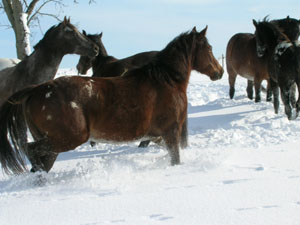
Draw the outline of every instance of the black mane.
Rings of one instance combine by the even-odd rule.
[[[192,53],[196,45],[196,32],[185,32],[176,37],[162,50],[155,56],[151,62],[140,68],[133,70],[133,73],[129,72],[125,75],[130,77],[130,74],[140,74],[134,70],[148,71],[146,72],[140,73],[141,75],[136,77],[141,81],[146,79],[150,79],[156,83],[167,83],[171,84],[181,82],[187,79],[188,74],[186,74],[189,69],[192,58]]]
[[[280,29],[283,33],[287,35],[287,36],[291,41],[295,41],[298,40],[300,33],[300,21],[296,19],[292,18],[291,18],[288,16],[287,18],[275,20],[269,21],[273,24],[280,28]]]
[[[268,40],[266,44],[267,44],[272,51],[276,46],[277,44],[283,41],[285,41],[290,42],[289,38],[286,36],[280,28],[266,19],[262,20],[264,21],[258,22],[256,29],[256,32],[257,38],[263,36]]]
[[[47,46],[47,43],[50,41],[51,35],[52,32],[55,31],[56,28],[60,26],[61,22],[60,24],[52,26],[52,27],[48,29],[43,38],[43,39],[40,40],[34,47],[35,50],[44,46]]]

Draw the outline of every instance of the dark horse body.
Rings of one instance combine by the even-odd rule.
[[[0,112],[0,159],[3,169],[7,172],[24,172],[25,166],[22,157],[22,150],[28,157],[33,167],[32,171],[42,170],[49,171],[53,165],[58,153],[71,150],[85,142],[90,138],[98,140],[108,140],[116,142],[123,142],[136,140],[145,137],[162,137],[166,144],[173,165],[180,163],[179,149],[182,126],[187,114],[187,97],[186,92],[191,70],[196,70],[209,76],[213,81],[222,78],[223,70],[213,55],[206,37],[206,28],[198,34],[195,28],[191,32],[182,34],[169,43],[166,48],[159,52],[151,62],[137,69],[132,70],[124,76],[110,78],[64,77],[16,93],[5,103]],[[17,111],[23,108],[23,115],[36,142],[28,144],[26,150],[19,148],[18,143],[18,126],[13,118]],[[7,133],[9,133],[12,140],[9,142]]]
[[[62,59],[65,54],[76,54],[94,57],[98,52],[98,47],[91,41],[82,34],[65,18],[63,22],[56,26],[51,27],[46,33],[42,40],[34,47],[35,49],[32,54],[24,59],[15,66],[0,71],[0,106],[10,96],[14,93],[26,87],[26,86],[40,84],[54,78]]]
[[[300,109],[300,45],[298,41],[290,41],[288,37],[276,26],[266,20],[257,23],[254,19],[253,22],[256,28],[256,37],[259,44],[258,49],[264,48],[266,52],[269,52],[268,63],[268,68],[270,76],[270,82],[274,97],[274,107],[275,113],[278,113],[279,103],[279,92],[278,87],[280,88],[281,96],[282,101],[285,107],[285,112],[289,120],[297,117]],[[298,100],[295,104],[294,91],[293,84],[296,84],[298,88]],[[295,106],[297,111],[295,116],[292,115],[292,107]]]
[[[95,57],[81,56],[77,65],[77,69],[80,74],[86,74],[88,70],[92,67],[93,73],[92,77],[114,77],[124,75],[128,70],[142,66],[149,62],[159,51],[152,51],[139,53],[123,59],[118,59],[112,56],[108,55],[106,50],[102,42],[102,33],[98,35],[97,34],[93,35],[86,35],[89,39],[93,41],[99,48],[99,54]]]
[[[229,40],[226,51],[226,62],[230,88],[229,94],[231,99],[233,98],[235,90],[235,84],[236,78],[238,74],[248,80],[247,92],[248,98],[253,99],[253,84],[255,88],[255,101],[257,102],[261,101],[261,83],[264,79],[268,82],[267,91],[267,101],[271,101],[271,97],[272,93],[270,89],[269,77],[268,68],[268,58],[269,56],[265,54],[265,49],[263,48],[257,50],[257,42],[256,38],[254,34],[246,33],[237,33]],[[281,28],[285,33],[292,41],[297,40],[300,34],[300,21],[298,20],[287,17],[286,19],[276,20],[270,21],[275,25]]]

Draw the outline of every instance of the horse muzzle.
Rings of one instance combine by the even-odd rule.
[[[220,72],[215,72],[212,77],[211,75],[210,78],[213,82],[214,81],[218,80],[222,78],[224,72],[223,67]]]

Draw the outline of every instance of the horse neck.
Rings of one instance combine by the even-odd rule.
[[[49,49],[37,48],[32,54],[22,61],[26,64],[26,68],[28,79],[32,81],[32,84],[39,84],[49,80],[55,79],[54,78],[61,62],[64,55],[64,53],[58,51],[54,51]]]
[[[192,68],[192,61],[194,60],[194,56],[191,54],[192,48],[192,46],[187,46],[185,50],[186,51],[179,51],[177,48],[176,51],[161,53],[163,54],[159,54],[157,58],[161,61],[160,65],[166,72],[171,79],[176,83],[182,85],[187,86]]]
[[[98,70],[102,69],[103,66],[111,62],[113,62],[117,60],[115,57],[106,55],[98,55],[92,63],[92,67],[93,73],[97,72]]]

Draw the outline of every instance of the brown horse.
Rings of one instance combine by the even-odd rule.
[[[82,32],[99,47],[99,54],[94,57],[85,56],[81,56],[77,65],[77,69],[80,74],[86,74],[88,70],[92,67],[93,73],[92,77],[112,77],[124,75],[128,70],[141,66],[149,62],[159,51],[151,51],[139,53],[122,59],[118,59],[112,56],[108,55],[108,54],[102,42],[102,33],[93,35],[86,35],[85,31]]]
[[[64,77],[18,92],[9,98],[2,107],[0,113],[0,161],[5,172],[21,173],[26,169],[23,158],[25,152],[32,165],[32,171],[42,170],[47,171],[51,169],[56,158],[59,153],[71,150],[84,143],[90,138],[97,140],[106,140],[116,142],[126,142],[136,140],[145,137],[162,137],[168,150],[171,160],[171,165],[175,165],[180,163],[179,149],[182,126],[187,116],[187,88],[190,76],[191,70],[195,70],[207,75],[213,80],[220,79],[224,71],[212,53],[212,49],[206,37],[207,27],[198,33],[195,28],[190,32],[181,34],[172,41],[148,64],[128,72],[125,76],[109,78],[87,77],[76,76],[72,77]],[[18,125],[14,117],[18,114],[20,109],[35,140],[28,144],[26,149],[21,149],[18,142]]]
[[[90,34],[87,35],[85,31],[83,31],[84,36],[85,35],[98,46],[99,50],[99,54],[94,57],[85,56],[81,56],[78,63],[76,67],[80,74],[86,74],[91,67],[93,71],[92,77],[113,77],[120,76],[124,75],[127,71],[141,66],[149,62],[159,51],[151,51],[139,53],[129,57],[121,59],[118,59],[112,56],[108,55],[107,51],[102,42],[102,37],[103,33],[91,35],[93,34]],[[151,140],[145,140],[140,143],[139,147],[147,147]],[[96,143],[92,141],[90,143],[93,147]],[[187,127],[185,130],[187,131]]]
[[[261,101],[261,95],[260,97],[261,87],[261,83],[264,79],[268,82],[267,91],[267,101],[271,101],[272,97],[272,93],[270,89],[269,76],[267,63],[268,56],[263,47],[257,51],[257,46],[263,46],[257,43],[256,44],[257,40],[254,34],[246,33],[237,33],[229,40],[226,51],[226,62],[230,88],[229,94],[231,99],[233,98],[235,91],[235,84],[236,78],[238,74],[248,80],[247,93],[249,99],[253,99],[253,84],[255,88],[255,102]],[[298,20],[287,17],[287,18],[279,20],[274,20],[270,22],[280,27],[292,41],[299,38],[300,33],[300,29],[299,27],[300,23]]]

